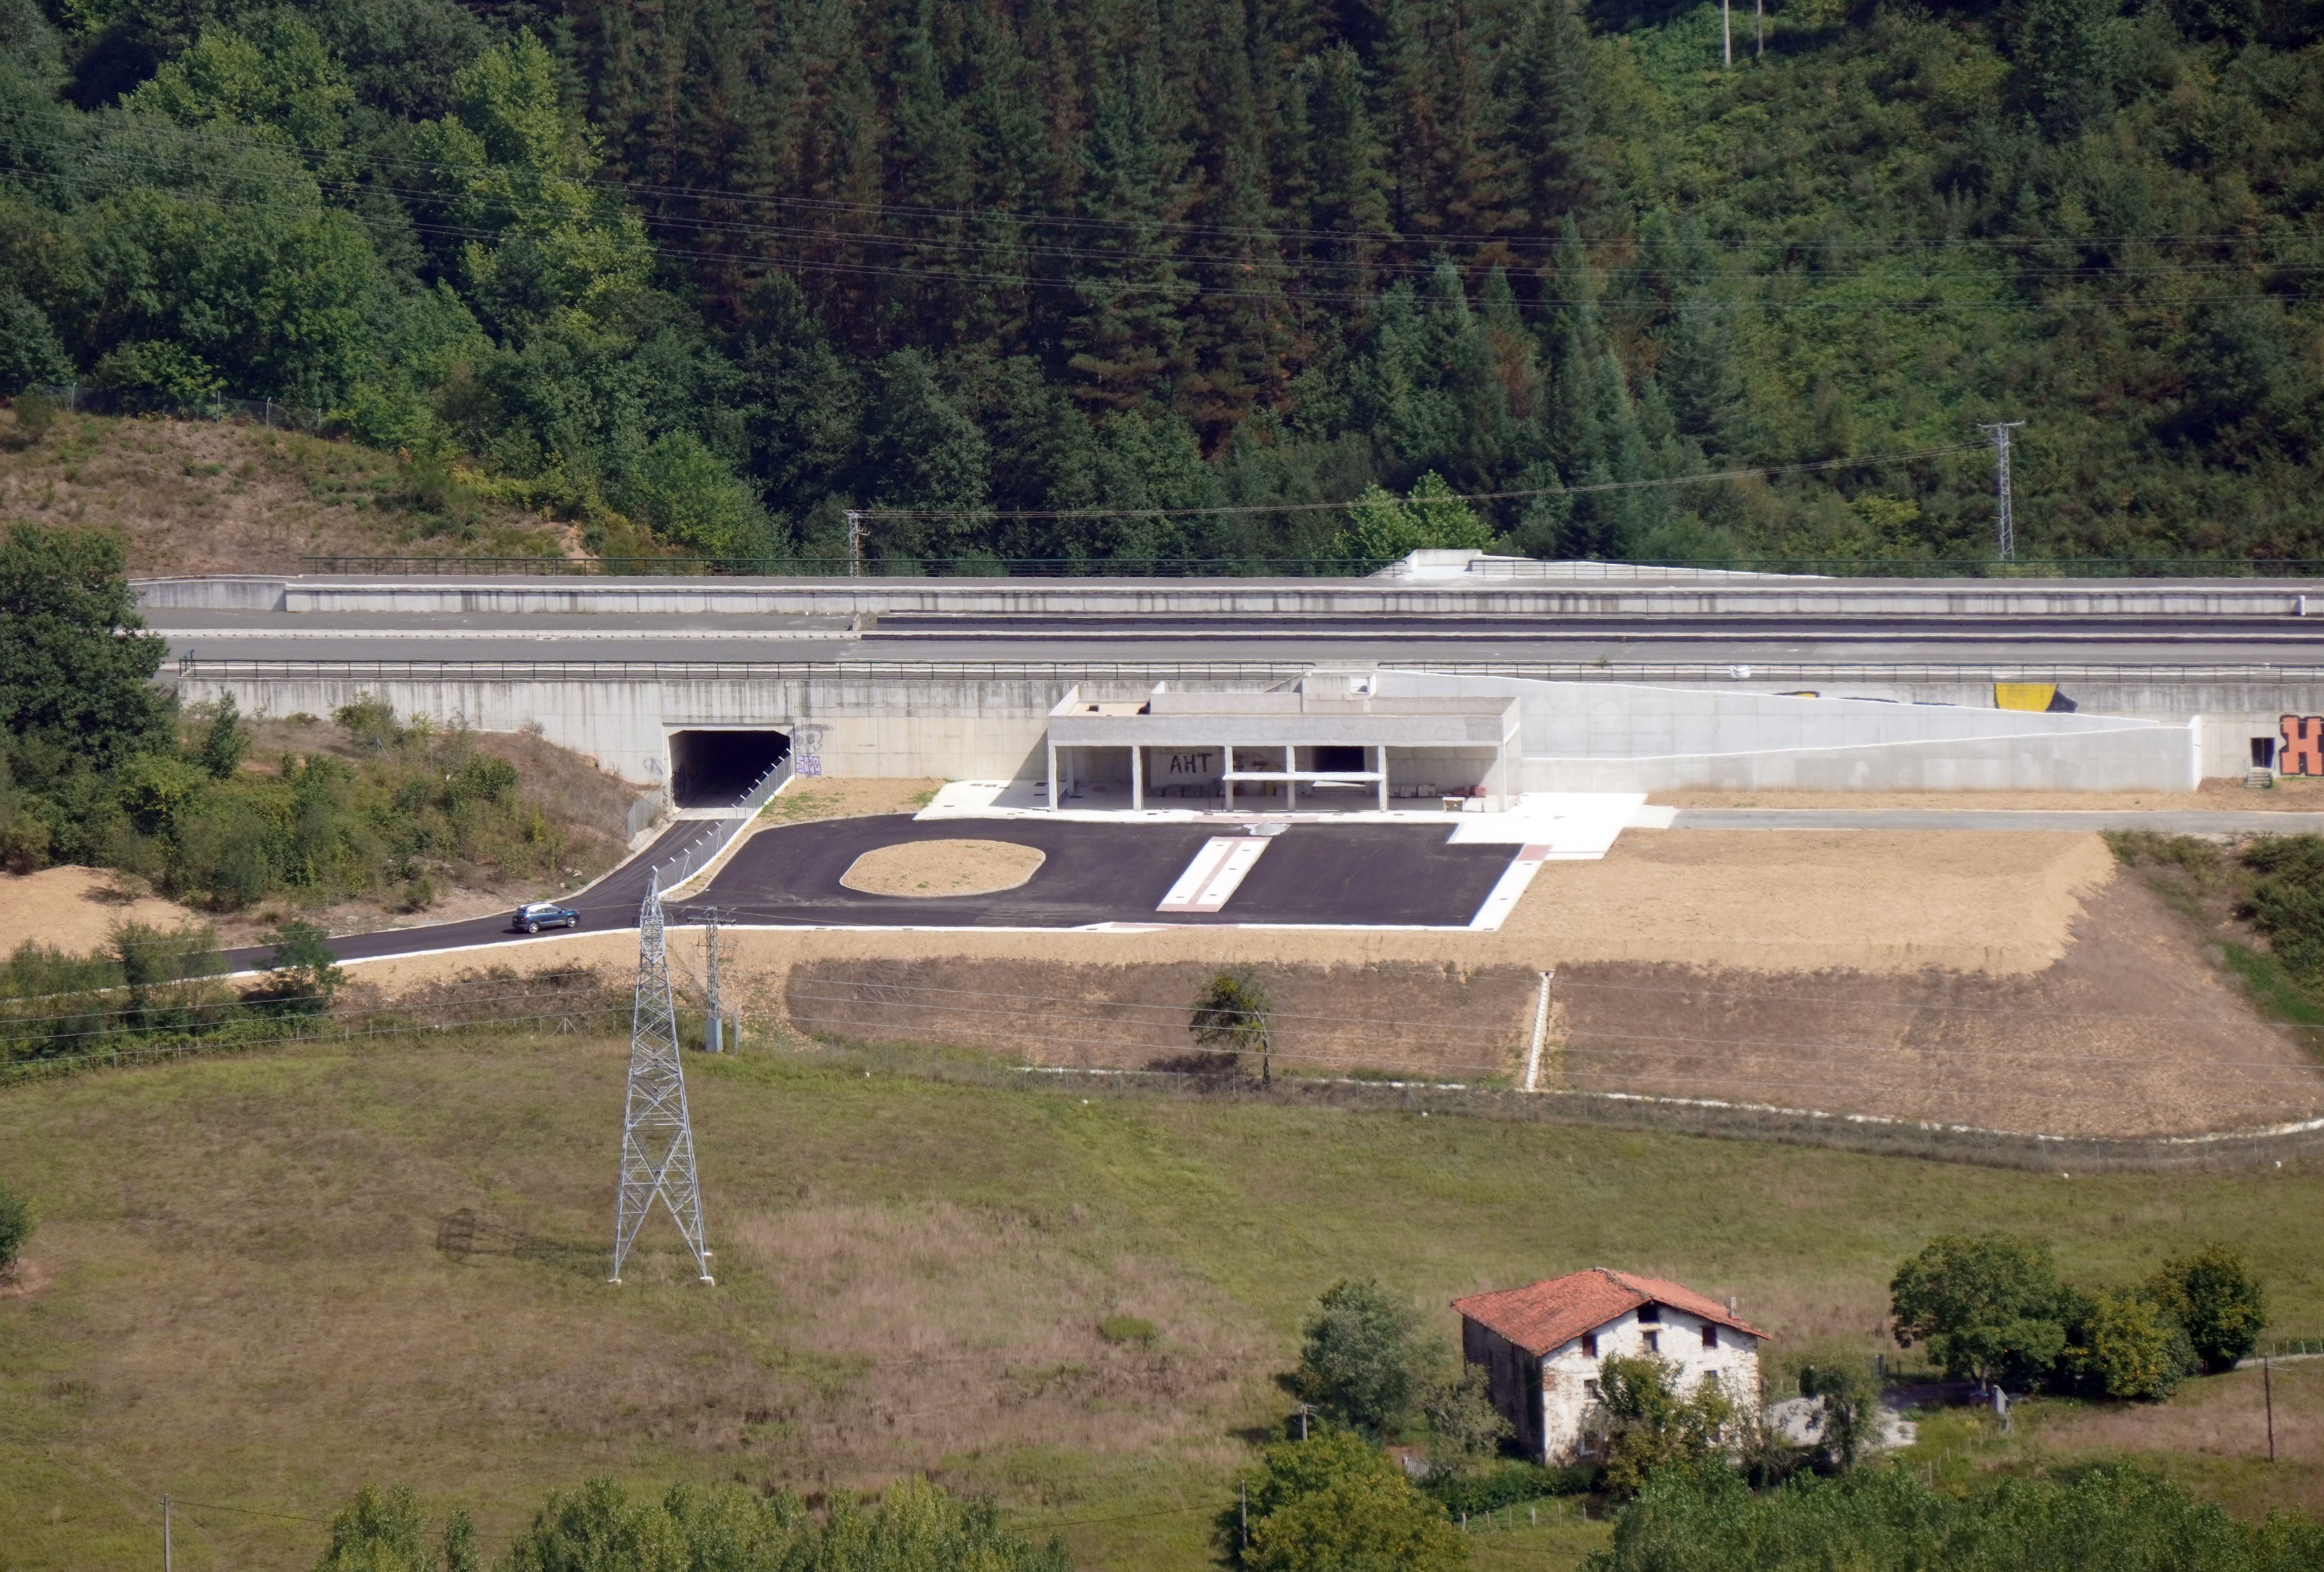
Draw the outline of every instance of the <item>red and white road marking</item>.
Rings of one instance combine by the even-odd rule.
[[[1161,913],[1216,913],[1222,909],[1270,843],[1270,839],[1241,836],[1209,839],[1156,908]]]

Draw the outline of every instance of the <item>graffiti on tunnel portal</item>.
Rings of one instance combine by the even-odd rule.
[[[2324,777],[2324,716],[2302,716],[2285,714],[2280,720],[2282,743],[2277,762],[2278,772],[2287,776]]]

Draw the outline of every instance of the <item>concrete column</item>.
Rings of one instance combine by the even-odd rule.
[[[1142,810],[1143,803],[1143,747],[1133,744],[1130,749],[1130,778],[1133,811]]]
[[[1378,784],[1378,800],[1379,811],[1385,813],[1390,810],[1389,788],[1387,776],[1386,744],[1378,744],[1374,748],[1375,768],[1379,777]]]
[[[1222,745],[1222,786],[1224,790],[1224,810],[1230,812],[1234,810],[1236,795],[1236,783],[1223,777],[1231,775],[1234,769],[1234,755],[1232,745]]]
[[[1058,751],[1054,740],[1047,742],[1047,787],[1048,810],[1056,813],[1059,804],[1059,795],[1057,777]]]
[[[1286,779],[1284,783],[1286,798],[1286,812],[1291,812],[1296,809],[1296,780],[1286,778],[1296,769],[1296,745],[1286,744],[1284,749]]]

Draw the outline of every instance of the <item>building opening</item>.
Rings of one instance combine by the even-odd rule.
[[[732,803],[747,794],[770,769],[788,758],[790,741],[787,733],[769,730],[687,730],[670,733],[672,802],[678,808],[712,807]]]

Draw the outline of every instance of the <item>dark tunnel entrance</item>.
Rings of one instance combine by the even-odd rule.
[[[750,791],[770,768],[788,758],[789,737],[781,731],[764,730],[688,730],[673,732],[669,738],[672,801],[679,808],[719,806],[734,802]]]

